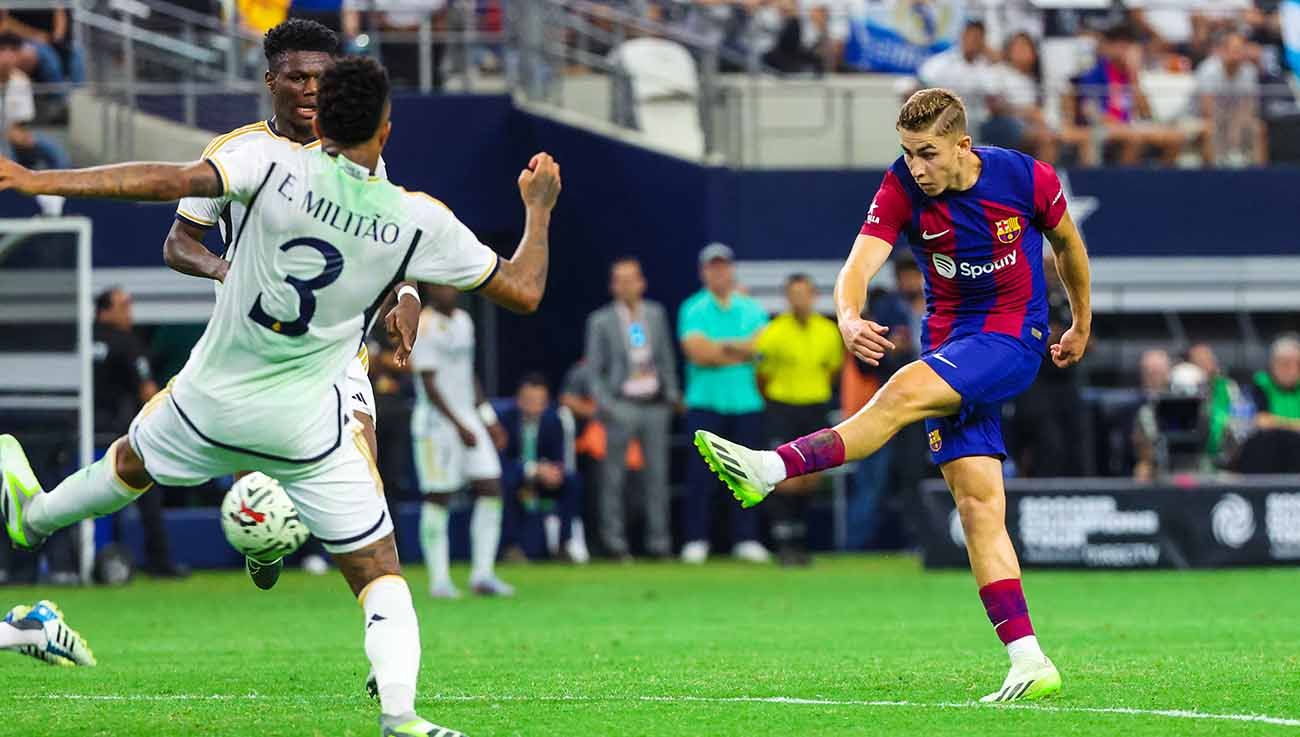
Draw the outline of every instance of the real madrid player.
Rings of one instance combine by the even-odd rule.
[[[999,701],[1040,698],[1060,692],[1062,678],[1038,644],[1028,613],[1017,556],[1006,529],[1002,461],[1006,454],[1000,427],[1001,405],[1029,388],[1048,353],[1058,367],[1078,362],[1086,350],[1091,324],[1089,268],[1085,246],[1068,213],[1061,183],[1051,166],[1013,150],[972,146],[962,100],[945,89],[917,91],[903,106],[896,121],[903,154],[886,173],[835,287],[837,313],[844,343],[857,356],[873,366],[893,346],[885,337],[887,329],[862,317],[869,282],[888,258],[899,233],[906,233],[924,273],[927,310],[921,336],[925,351],[920,359],[900,369],[862,410],[842,423],[766,451],[753,451],[703,431],[696,434],[696,446],[745,507],[761,502],[778,482],[870,456],[905,425],[925,420],[932,453],[957,503],[971,565],[987,614],[1010,656],[1011,666],[1002,688],[982,700]],[[1049,240],[1069,298],[1074,323],[1050,348],[1042,247]]]
[[[264,36],[263,49],[268,67],[264,78],[272,99],[273,117],[235,129],[214,139],[203,152],[202,158],[247,147],[274,148],[286,139],[314,149],[320,145],[312,126],[316,113],[320,74],[332,64],[340,49],[338,34],[318,22],[302,19],[289,19],[270,29]],[[179,203],[175,220],[164,244],[164,261],[177,272],[215,280],[218,290],[226,279],[237,250],[231,245],[244,219],[246,208],[229,196],[214,198],[186,198]],[[369,358],[364,341],[349,366],[345,395],[372,457],[378,458],[373,390],[368,375]],[[398,362],[404,362],[418,324],[420,306],[417,292],[412,285],[402,284],[396,288],[396,304],[386,321],[405,337],[397,352]],[[267,590],[275,585],[283,566],[283,560],[259,561],[246,557],[246,569],[257,587]],[[222,256],[216,256],[201,243],[207,231],[218,226],[225,248]],[[238,474],[237,485],[258,485],[257,475]],[[375,169],[375,176],[388,178],[382,156]]]
[[[419,718],[414,711],[421,642],[410,590],[403,579],[376,468],[359,433],[344,426],[346,373],[370,314],[396,282],[409,279],[478,291],[508,309],[534,311],[542,299],[549,260],[548,222],[560,189],[559,166],[545,153],[535,155],[517,181],[526,212],[524,237],[511,260],[501,259],[437,201],[421,193],[405,191],[372,174],[390,132],[387,74],[373,59],[341,59],[322,75],[315,129],[322,143],[316,150],[286,141],[275,147],[243,147],[189,164],[136,163],[79,170],[34,172],[0,158],[0,188],[35,194],[151,200],[228,196],[248,209],[234,240],[229,284],[218,296],[212,320],[173,384],[147,404],[102,460],[73,474],[47,494],[41,489],[15,437],[0,435],[0,515],[14,544],[34,549],[53,531],[87,517],[115,512],[157,483],[186,487],[241,470],[259,470],[280,481],[304,523],[325,544],[364,610],[364,642],[381,702],[381,735],[460,735]]]

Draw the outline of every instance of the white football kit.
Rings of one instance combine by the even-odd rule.
[[[244,216],[232,239],[231,277],[218,296],[213,315],[191,356],[170,386],[147,404],[132,423],[128,437],[152,477],[164,485],[193,485],[238,471],[259,470],[281,481],[308,528],[333,552],[348,552],[372,543],[392,531],[374,462],[352,419],[346,396],[346,371],[361,342],[367,323],[395,282],[408,279],[476,290],[493,277],[498,257],[436,199],[395,186],[349,160],[282,140],[274,145],[227,145],[206,158],[221,177],[226,198],[244,207]]]
[[[421,494],[456,492],[468,482],[501,478],[501,467],[496,448],[476,410],[476,380],[474,370],[475,344],[474,323],[467,312],[457,308],[449,317],[427,306],[422,312],[417,337],[410,358],[415,380],[417,400],[412,414],[411,429],[416,469]],[[421,373],[433,370],[435,387],[460,424],[470,429],[477,440],[472,448],[464,444],[455,426],[428,398]]]
[[[247,207],[227,194],[217,198],[184,198],[177,205],[177,218],[202,228],[217,227],[226,247],[222,257],[228,261],[233,258],[235,249],[231,247],[234,236],[242,225]],[[213,139],[205,149],[201,158],[208,158],[218,152],[228,153],[246,147],[272,149],[292,141],[276,132],[271,121],[260,121],[239,128]],[[345,396],[354,412],[361,412],[371,417],[373,422],[377,423],[373,388],[368,376],[369,362],[368,349],[363,341],[354,359],[348,366],[347,383]],[[374,175],[387,180],[386,165],[381,157]],[[320,141],[314,141],[303,145],[307,150],[319,150]],[[221,282],[213,282],[218,295],[222,286]]]

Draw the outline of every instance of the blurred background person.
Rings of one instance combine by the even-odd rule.
[[[685,397],[688,432],[704,429],[755,447],[762,442],[762,412],[765,404],[758,388],[755,367],[755,341],[769,319],[759,302],[737,291],[733,250],[723,243],[711,243],[698,253],[699,271],[704,287],[685,301],[679,310],[678,337],[687,360]],[[687,471],[688,494],[685,513],[685,542],[681,555],[684,562],[696,564],[706,561],[710,551],[713,506],[725,501],[731,511],[733,554],[738,559],[754,562],[770,562],[770,553],[759,541],[759,517],[756,509],[742,509],[731,501],[730,496],[705,464],[691,462]]]
[[[434,598],[455,599],[461,595],[450,579],[448,527],[451,496],[468,485],[474,498],[470,526],[471,571],[470,584],[475,593],[487,596],[512,596],[515,590],[495,575],[495,564],[502,531],[501,464],[496,450],[504,445],[504,434],[490,405],[486,403],[475,370],[475,332],[472,317],[458,306],[460,292],[449,286],[430,286],[425,289],[427,298],[409,365],[416,378],[416,404],[411,417],[411,434],[420,489],[423,499],[420,527],[421,546],[430,574],[430,595]]]
[[[1258,473],[1271,474],[1300,472],[1300,337],[1292,332],[1276,338],[1270,347],[1268,368],[1254,373],[1251,389],[1256,409],[1254,434],[1242,449],[1239,468],[1243,473]]]
[[[0,32],[0,126],[4,133],[4,147],[0,152],[7,150],[14,160],[29,168],[42,169],[61,169],[70,167],[69,158],[60,145],[53,139],[42,133],[33,132],[29,126],[36,119],[37,109],[31,81],[18,66],[19,53],[22,46],[22,39],[12,33]]]
[[[502,485],[507,504],[504,537],[508,540],[523,539],[522,529],[529,517],[541,515],[547,552],[551,558],[584,564],[590,560],[582,518],[583,490],[580,478],[570,464],[573,439],[565,429],[555,406],[551,404],[549,390],[544,375],[527,374],[521,381],[513,402],[505,405],[500,413],[500,423],[507,439],[500,453],[502,464]]]
[[[969,130],[980,131],[989,118],[987,98],[994,89],[993,54],[987,45],[984,22],[972,20],[965,25],[958,44],[927,59],[916,72],[923,87],[939,87],[951,90],[961,97],[966,107]]]
[[[1239,31],[1231,30],[1217,37],[1213,53],[1198,66],[1195,72],[1198,112],[1204,124],[1202,155],[1205,165],[1212,166],[1218,164],[1229,166],[1262,165],[1267,164],[1267,132],[1260,115],[1260,94],[1259,71],[1249,59],[1246,39]]]
[[[101,458],[112,440],[125,435],[136,415],[159,391],[140,341],[134,331],[133,300],[122,288],[112,287],[100,293],[96,299],[96,314],[93,333],[96,458]],[[162,508],[166,488],[156,487],[140,495],[132,505],[139,513],[144,536],[145,560],[141,570],[154,577],[181,578],[189,576],[189,568],[173,562]],[[114,536],[120,541],[124,538],[120,513],[113,518]]]
[[[1156,424],[1155,403],[1169,393],[1171,384],[1171,360],[1167,351],[1162,349],[1148,349],[1141,354],[1138,365],[1140,400],[1131,428],[1132,448],[1134,457],[1133,478],[1139,481],[1153,481],[1160,467],[1158,438],[1159,432]]]
[[[670,515],[669,458],[670,424],[681,395],[668,319],[661,303],[643,299],[647,286],[638,260],[623,257],[611,265],[610,288],[614,301],[589,315],[586,330],[586,366],[597,411],[606,431],[606,450],[600,473],[600,534],[606,554],[620,559],[631,555],[625,530],[626,456],[630,441],[638,440],[642,450],[646,532],[645,551],[650,557],[663,558],[672,555]]]
[[[787,438],[807,435],[827,426],[834,378],[842,366],[844,355],[843,343],[836,323],[815,311],[818,289],[807,274],[794,274],[787,279],[785,288],[788,311],[774,318],[763,330],[755,344],[759,356],[758,375],[767,402],[764,413],[764,432],[770,446],[775,447]],[[772,531],[778,562],[786,567],[811,564],[807,549],[807,510],[809,497],[821,486],[821,477],[815,474],[788,480],[778,486],[774,497]]]

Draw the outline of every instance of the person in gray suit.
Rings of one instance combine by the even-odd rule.
[[[670,328],[663,305],[643,298],[647,286],[639,261],[630,257],[616,260],[611,267],[611,291],[614,301],[590,314],[586,327],[586,355],[599,416],[607,430],[607,451],[600,471],[600,535],[609,555],[623,559],[629,555],[624,516],[625,460],[628,443],[636,437],[643,448],[646,507],[646,551],[657,558],[671,556],[670,497],[668,478],[670,421],[681,394]]]

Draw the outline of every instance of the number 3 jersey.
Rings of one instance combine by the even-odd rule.
[[[483,286],[495,273],[499,258],[439,201],[395,186],[348,159],[282,140],[273,145],[221,146],[205,158],[218,173],[231,208],[241,205],[245,214],[229,238],[230,277],[218,296],[212,319],[172,388],[172,400],[182,416],[208,443],[277,460],[309,462],[325,456],[340,444],[347,402],[341,388],[346,367],[356,353],[368,322],[391,286],[402,279],[445,284],[469,291]]]
[[[983,332],[1009,335],[1040,351],[1044,350],[1048,331],[1046,285],[1043,270],[1043,232],[1056,228],[1068,207],[1059,178],[1051,166],[1019,152],[993,147],[978,147],[973,150],[983,165],[978,179],[971,189],[928,197],[915,182],[901,156],[889,169],[871,204],[860,234],[875,236],[893,245],[901,232],[906,234],[924,278],[927,312],[922,329],[922,349],[930,352],[949,340]]]

